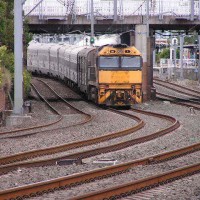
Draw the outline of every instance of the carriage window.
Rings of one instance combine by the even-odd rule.
[[[105,57],[101,56],[100,58],[99,56],[99,67],[102,68],[119,68],[119,57],[114,56],[112,57]]]
[[[141,68],[142,66],[142,61],[140,56],[134,56],[130,57],[126,56],[128,57],[121,57],[121,67],[124,68]]]

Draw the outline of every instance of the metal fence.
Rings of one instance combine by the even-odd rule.
[[[175,61],[171,59],[161,59],[159,65],[154,66],[154,75],[157,76],[162,77],[166,77],[169,79],[173,79],[180,78],[181,76],[181,70],[183,70],[183,78],[189,79],[192,80],[198,80],[198,64],[199,60],[197,59],[183,59],[183,64],[181,69],[180,60],[181,59],[176,59],[176,61]]]
[[[59,16],[63,17],[73,13],[75,15],[90,15],[90,0],[45,0],[29,15],[36,16]],[[191,10],[191,0],[149,0],[149,10],[151,16],[162,16],[166,15],[183,16],[190,16]],[[117,0],[117,12],[120,17],[135,15],[146,15],[146,0]],[[94,0],[94,16],[100,16],[108,17],[114,15],[114,0]],[[24,11],[25,15],[41,0],[26,0],[24,7]],[[199,1],[194,1],[194,15],[199,15]]]

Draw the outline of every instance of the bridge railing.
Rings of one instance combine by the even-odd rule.
[[[150,11],[151,16],[165,15],[186,16],[190,16],[191,5],[190,4],[190,0],[152,0],[149,5]],[[56,0],[44,0],[42,4],[35,9],[30,15],[35,16],[40,16],[38,15],[47,16],[66,16],[68,12],[68,8]],[[131,0],[118,0],[118,6],[117,10],[119,16],[144,15],[146,15],[146,4],[144,0],[139,0],[135,1]],[[94,12],[96,16],[113,16],[114,12],[113,7],[114,9],[113,1],[94,0]],[[74,3],[72,12],[76,15],[89,15],[90,11],[90,1],[86,0],[79,0]],[[41,0],[27,0],[24,6],[25,15]],[[199,16],[199,1],[194,1],[194,14]],[[62,0],[62,2],[67,2],[67,0]]]

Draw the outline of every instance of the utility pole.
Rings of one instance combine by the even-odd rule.
[[[180,78],[182,81],[184,79],[183,74],[183,50],[184,36],[182,35],[180,35],[180,65],[181,69]]]
[[[93,0],[91,0],[91,32],[90,43],[91,47],[94,42],[94,7]]]
[[[200,35],[198,32],[198,43],[199,55],[198,68],[198,80],[200,84]]]
[[[15,63],[14,82],[14,109],[13,113],[17,115],[22,115],[23,113],[23,42],[23,28],[22,9],[22,1],[20,0],[14,0],[14,45]]]
[[[194,0],[190,0],[190,20],[193,21],[194,21]]]
[[[200,6],[199,6],[199,10],[198,14],[199,14],[198,18],[200,21]],[[200,0],[199,1],[199,5],[200,5]]]
[[[146,0],[146,19],[147,33],[147,37],[149,37],[149,0]]]

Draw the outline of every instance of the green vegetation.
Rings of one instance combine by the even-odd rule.
[[[30,85],[31,81],[31,74],[26,70],[25,69],[23,73],[24,85],[24,95],[27,96],[28,96],[28,95],[30,91],[30,87],[31,89]]]
[[[0,87],[4,86],[4,87],[10,91],[11,87],[14,77],[14,13],[13,15],[14,0],[0,0]],[[24,23],[24,59],[26,59],[26,48],[28,44],[29,41],[31,40],[32,36],[29,32],[27,22],[26,20]],[[24,92],[25,96],[27,96],[29,91],[30,91],[30,85],[31,77],[30,73],[25,70],[24,71],[23,75],[24,81]],[[9,87],[7,85],[8,82],[10,82]],[[10,77],[10,81],[6,80]],[[6,84],[6,88],[5,86],[4,84]]]
[[[170,57],[170,49],[168,48],[166,48],[164,49],[156,55],[156,62],[159,63],[160,61],[160,59],[169,59]],[[178,49],[176,49],[176,59],[179,59],[180,57],[180,50]]]
[[[195,34],[191,36],[185,36],[184,39],[184,44],[186,45],[190,44],[194,44],[196,43],[194,42],[198,40],[198,36],[199,35]]]
[[[166,48],[164,49],[156,55],[156,62],[158,62],[159,63],[161,58],[168,59],[170,58],[170,49],[168,48]]]

